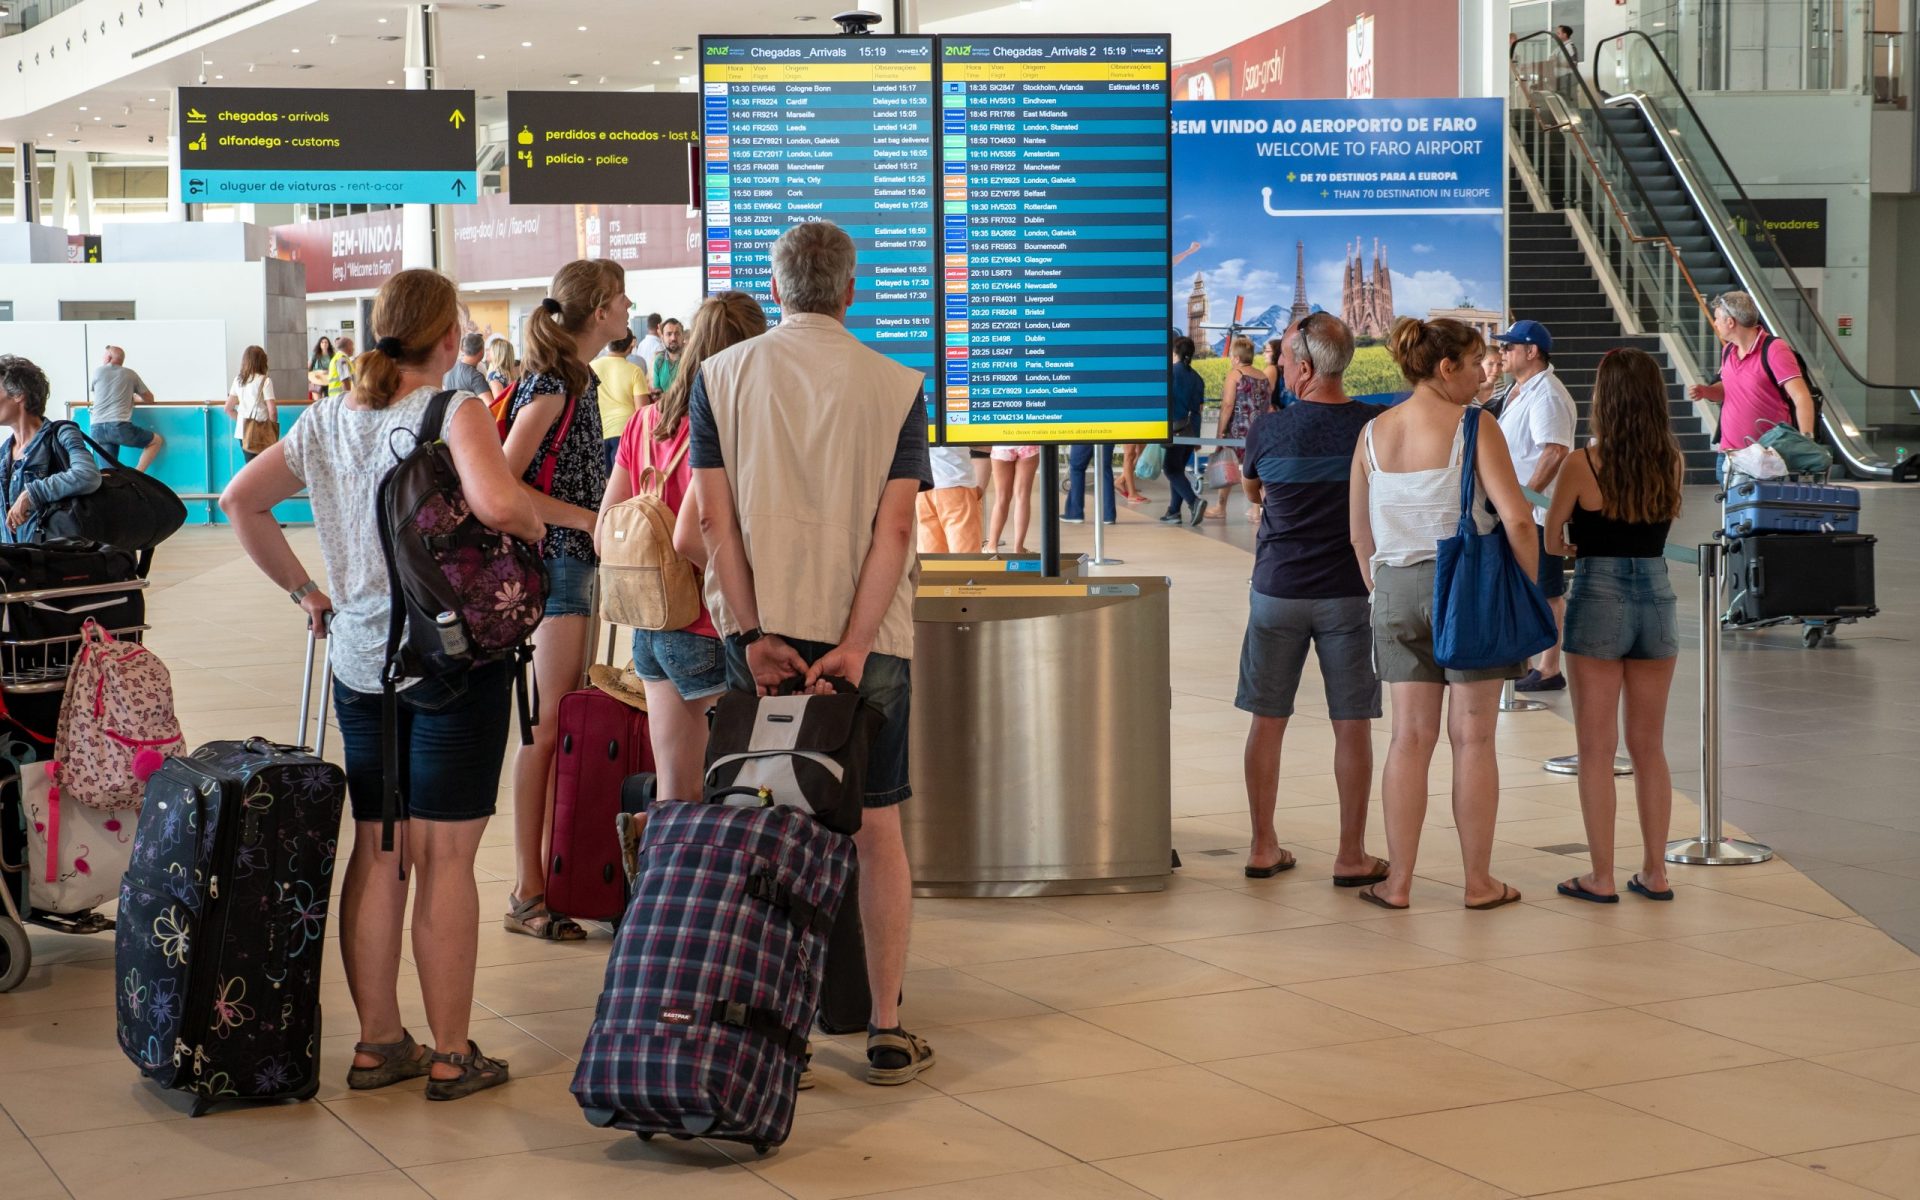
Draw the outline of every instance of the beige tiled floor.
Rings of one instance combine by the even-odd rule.
[[[556,947],[504,934],[496,919],[513,865],[506,820],[488,830],[478,864],[483,907],[474,1037],[514,1063],[514,1084],[455,1105],[427,1105],[417,1083],[363,1096],[339,1087],[355,1032],[335,942],[329,944],[324,1090],[316,1103],[187,1117],[180,1098],[153,1092],[124,1061],[113,1040],[111,942],[33,932],[38,966],[0,1008],[0,1198],[142,1198],[213,1194],[298,1200],[633,1195],[709,1200],[882,1196],[928,1200],[1065,1200],[1395,1197],[1411,1200],[1549,1195],[1573,1200],[1920,1200],[1920,961],[1784,862],[1731,870],[1676,869],[1677,902],[1601,908],[1556,898],[1551,888],[1585,863],[1542,848],[1584,840],[1574,785],[1538,770],[1538,757],[1572,750],[1564,706],[1502,720],[1503,801],[1495,870],[1526,892],[1526,903],[1493,913],[1464,913],[1442,747],[1413,909],[1383,914],[1326,883],[1337,828],[1326,712],[1310,675],[1283,761],[1280,827],[1303,865],[1270,881],[1241,876],[1248,826],[1238,775],[1244,720],[1231,706],[1249,558],[1220,540],[1147,524],[1129,512],[1110,542],[1128,568],[1174,578],[1175,838],[1187,864],[1164,893],[1118,897],[921,902],[917,914],[906,1018],[937,1045],[942,1061],[918,1083],[887,1092],[858,1081],[859,1040],[823,1038],[792,1141],[764,1160],[731,1146],[644,1144],[587,1126],[567,1091],[608,942]],[[190,530],[164,552],[150,610],[189,739],[292,733],[301,642],[283,598],[239,559],[225,534]],[[1683,800],[1674,830],[1697,820]],[[402,979],[408,1020],[422,1018]]]

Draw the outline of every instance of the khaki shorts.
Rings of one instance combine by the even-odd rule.
[[[1441,668],[1434,659],[1432,608],[1436,563],[1431,560],[1409,566],[1376,566],[1371,621],[1375,667],[1381,683],[1467,683],[1521,678],[1527,667],[1523,661],[1503,667],[1461,671]]]

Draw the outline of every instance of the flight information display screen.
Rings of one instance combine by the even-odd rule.
[[[706,237],[705,283],[708,294],[736,288],[756,296],[776,322],[780,315],[771,295],[771,246],[789,226],[809,220],[829,219],[850,233],[859,252],[855,298],[845,323],[862,342],[927,375],[929,402],[935,393],[937,271],[937,150],[935,132],[935,39],[928,37],[702,37],[700,41]]]
[[[943,423],[947,443],[1145,442],[1168,437],[1170,302],[1169,41],[1165,36],[944,38],[940,44],[943,187]]]

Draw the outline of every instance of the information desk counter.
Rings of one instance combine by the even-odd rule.
[[[1003,573],[965,577],[924,573],[916,605],[912,749],[913,798],[901,811],[916,895],[949,897],[1060,895],[1163,890],[1171,867],[1169,583],[1161,577],[1039,578]]]
[[[188,525],[224,524],[217,502],[218,495],[245,463],[239,440],[234,435],[234,422],[227,416],[222,402],[175,402],[136,406],[132,422],[162,436],[166,443],[150,472],[185,500]],[[304,499],[287,501],[274,509],[278,521],[288,524],[311,523],[311,509]],[[306,409],[306,401],[278,401],[277,410],[283,434]],[[92,411],[85,403],[72,406],[70,418],[90,432]],[[137,462],[138,453],[125,448],[122,459],[129,467]]]

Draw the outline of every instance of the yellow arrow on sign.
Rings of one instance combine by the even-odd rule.
[[[463,126],[466,119],[464,115],[457,107],[450,116],[449,120],[457,129]]]

